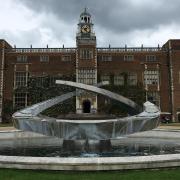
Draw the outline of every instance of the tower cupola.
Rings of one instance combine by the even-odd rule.
[[[87,12],[87,8],[85,8],[83,12],[80,14],[80,18],[79,23],[93,23],[91,21],[91,17],[90,13]]]
[[[81,38],[88,39],[86,38],[93,39],[95,40],[96,38],[95,39],[95,34],[93,30],[93,26],[91,14],[87,11],[87,8],[85,8],[83,12],[80,15],[78,26],[77,37],[76,35],[77,39],[83,39]]]

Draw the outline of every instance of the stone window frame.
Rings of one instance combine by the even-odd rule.
[[[101,57],[101,61],[107,62],[112,61],[112,55],[102,55]]]
[[[127,80],[127,84],[131,86],[136,86],[137,84],[137,73],[135,72],[128,72]]]
[[[149,85],[158,85],[158,84],[160,81],[160,75],[159,70],[155,69],[148,69],[150,70],[145,70],[144,73],[144,84]]]
[[[117,74],[119,75],[114,75],[114,85],[119,86],[123,86],[125,84],[125,80],[123,75],[121,74]]]
[[[81,48],[80,51],[80,59],[90,60],[93,59],[93,49],[91,48]]]
[[[49,62],[49,55],[40,55],[40,62]]]
[[[157,59],[156,55],[146,55],[146,62],[156,62],[157,60]]]
[[[27,87],[28,79],[29,75],[27,71],[16,71],[15,73],[14,82],[14,86],[15,88],[22,87]]]
[[[71,60],[71,55],[62,55],[61,60],[64,62],[70,62]]]
[[[110,75],[108,74],[102,74],[100,77],[101,82],[106,81],[110,82]]]
[[[134,61],[134,55],[124,55],[124,61],[125,61],[129,62]]]
[[[96,78],[96,74],[95,69],[79,69],[78,72],[78,82],[81,83],[85,84],[94,85],[95,83]]]
[[[19,108],[21,108],[26,107],[27,103],[27,93],[25,92],[16,92],[14,95],[14,107]]]
[[[17,62],[20,63],[26,63],[28,58],[27,59],[27,55],[18,55],[17,58]]]

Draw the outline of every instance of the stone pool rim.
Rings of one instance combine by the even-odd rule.
[[[149,169],[166,168],[170,168],[179,167],[180,165],[180,154],[167,154],[165,155],[140,156],[126,157],[102,157],[80,158],[70,158],[48,157],[36,157],[14,156],[1,156],[0,154],[0,168],[25,169],[38,170],[49,170],[72,171],[95,171],[118,170],[126,170]]]

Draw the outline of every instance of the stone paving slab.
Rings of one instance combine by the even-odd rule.
[[[180,125],[176,126],[172,126],[174,125],[170,126],[172,125],[162,125],[157,128],[158,129],[163,129],[176,130],[180,130]]]
[[[126,137],[141,138],[139,137],[148,138],[154,138],[169,139],[180,139],[180,131],[177,130],[173,131],[175,130],[160,129],[162,130],[156,129],[154,130],[148,131],[136,133],[129,135]]]
[[[16,128],[12,126],[7,126],[9,127],[0,127],[0,131],[5,131],[18,130]]]

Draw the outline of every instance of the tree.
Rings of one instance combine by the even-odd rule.
[[[48,75],[46,76],[41,77],[35,76],[29,77],[28,84],[28,86],[26,87],[20,87],[15,90],[14,93],[17,92],[26,92],[28,95],[28,104],[30,105],[35,104],[42,101],[58,96],[64,94],[68,92],[75,91],[75,88],[63,85],[61,85],[55,84],[55,80],[60,79],[72,81],[75,81],[75,76],[73,75],[64,75],[60,77],[58,76],[52,76]],[[44,111],[43,114],[48,115],[55,117],[59,114],[57,113],[63,114],[68,112],[69,111],[75,111],[75,99],[73,98],[63,102],[63,105],[61,104],[54,106]]]
[[[110,81],[109,85],[106,85],[101,88],[103,88],[121,95],[130,99],[137,103],[138,105],[142,106],[145,101],[145,90],[142,83],[138,82],[137,85],[129,85],[128,82],[128,73],[126,72],[122,72],[121,74],[124,78],[124,85],[115,85],[114,82],[114,75],[111,74],[110,77]],[[106,100],[108,99],[104,97],[104,102],[109,102],[102,104],[101,102],[101,107],[99,107],[99,111],[105,112],[109,114],[124,115],[122,116],[127,115],[127,107],[124,106],[116,101],[110,100],[112,101]],[[99,76],[98,75],[98,80],[100,80]]]

